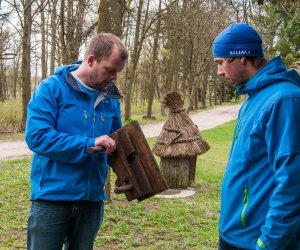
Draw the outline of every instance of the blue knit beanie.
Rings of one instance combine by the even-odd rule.
[[[221,32],[215,39],[213,43],[213,58],[224,58],[245,57],[263,57],[264,55],[262,43],[262,40],[260,36],[257,31],[247,24],[243,23],[235,23],[230,25]]]

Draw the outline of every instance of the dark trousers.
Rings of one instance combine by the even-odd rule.
[[[220,237],[219,239],[218,250],[246,250],[248,249],[240,248],[233,246],[226,242]]]
[[[86,201],[72,202],[38,201],[32,201],[32,205],[28,223],[28,227],[27,250],[61,250],[64,244],[66,250],[92,250],[94,241],[95,239],[103,218],[103,208],[104,210],[103,202],[92,202]]]

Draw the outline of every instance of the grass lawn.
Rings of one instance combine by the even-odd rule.
[[[113,195],[113,202],[106,205],[104,221],[96,239],[95,248],[100,249],[180,249],[216,249],[218,237],[217,227],[219,215],[219,193],[221,180],[226,163],[230,146],[235,122],[233,121],[216,128],[204,131],[201,133],[211,146],[210,150],[198,158],[197,163],[196,181],[192,186],[197,190],[194,196],[183,198],[169,199],[154,197],[141,202],[134,201],[127,202],[124,195]],[[29,179],[31,158],[26,158],[22,160],[6,161],[0,161],[0,208],[1,212],[0,221],[0,249],[26,249],[26,233],[27,219],[30,207],[29,196],[30,188]],[[149,140],[151,148],[155,141],[155,137]]]

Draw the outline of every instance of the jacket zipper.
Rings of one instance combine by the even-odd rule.
[[[237,131],[234,137],[235,139],[236,140],[237,140],[239,135],[240,130],[240,126],[239,128],[238,126]]]
[[[244,104],[243,108],[240,110],[238,120],[236,132],[234,136],[234,139],[237,140],[239,136],[241,128],[240,124],[242,121],[242,125],[243,124],[245,109],[247,108],[249,100],[247,99]]]
[[[247,226],[245,216],[246,210],[248,205],[249,193],[248,188],[245,187],[244,190],[244,198],[243,202],[244,204],[241,215],[241,219],[243,227],[246,227]]]

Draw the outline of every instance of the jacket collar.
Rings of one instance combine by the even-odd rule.
[[[260,89],[270,85],[276,82],[281,78],[287,80],[288,78],[285,73],[287,71],[282,60],[281,59],[279,55],[271,60],[266,64],[250,79],[245,83],[240,85],[237,85],[236,88],[237,94],[250,94],[259,90]]]

